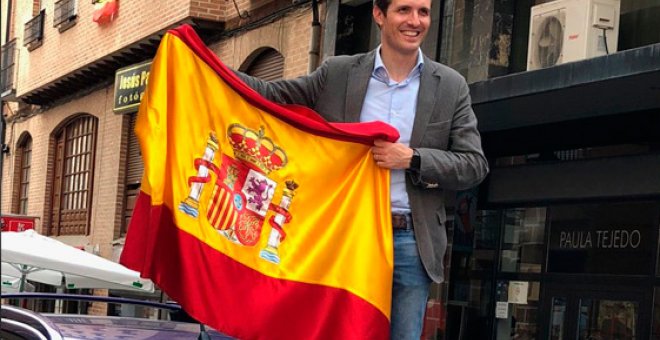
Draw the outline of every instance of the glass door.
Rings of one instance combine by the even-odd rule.
[[[544,312],[547,322],[546,339],[555,340],[633,340],[642,339],[641,335],[643,320],[640,320],[640,310],[643,310],[643,294],[625,289],[619,289],[615,291],[608,291],[597,289],[576,288],[569,285],[552,284],[546,290],[544,295],[545,299]]]

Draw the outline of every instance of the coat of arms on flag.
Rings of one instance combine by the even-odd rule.
[[[277,183],[267,176],[272,172],[283,168],[287,163],[286,153],[269,138],[265,136],[264,130],[255,131],[235,122],[228,127],[227,137],[235,158],[225,153],[221,154],[220,167],[216,166],[214,162],[217,153],[221,152],[215,132],[210,133],[202,158],[196,158],[194,164],[198,174],[188,179],[190,189],[188,197],[179,205],[179,210],[194,218],[199,217],[200,198],[202,191],[207,184],[212,185],[213,192],[207,206],[206,220],[225,237],[233,242],[248,246],[254,246],[260,238],[267,211],[276,212],[268,221],[271,229],[267,245],[260,252],[261,258],[274,263],[279,263],[278,248],[280,243],[285,237],[283,225],[292,219],[288,209],[298,186],[294,180],[285,181],[286,187],[278,205],[272,204]],[[215,175],[215,182],[211,184],[211,174]]]

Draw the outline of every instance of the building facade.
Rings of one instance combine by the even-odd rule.
[[[457,69],[470,83],[473,103],[492,173],[478,189],[448,194],[450,251],[447,257],[447,283],[432,287],[423,337],[430,339],[643,339],[660,336],[660,263],[658,256],[660,221],[660,96],[660,2],[645,0],[584,0],[536,1],[432,0],[432,24],[422,51],[430,57]],[[378,45],[378,31],[371,19],[371,0],[292,1],[288,0],[175,0],[159,1],[3,0],[1,98],[2,102],[1,213],[34,216],[37,231],[117,261],[142,177],[139,149],[132,127],[148,66],[165,31],[184,23],[191,25],[227,66],[268,79],[293,78],[313,70],[325,56],[365,52]],[[121,86],[122,77],[138,77],[140,86]],[[116,313],[94,305],[93,313]],[[102,294],[120,295],[125,293],[98,291]]]

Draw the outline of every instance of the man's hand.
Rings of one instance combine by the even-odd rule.
[[[413,154],[413,150],[407,146],[401,143],[394,143],[383,140],[376,140],[371,150],[376,164],[380,167],[390,169],[408,169],[410,166]]]

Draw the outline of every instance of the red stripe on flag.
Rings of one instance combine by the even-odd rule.
[[[371,304],[345,290],[269,277],[239,263],[179,229],[173,222],[172,214],[166,206],[151,206],[151,198],[142,191],[138,198],[120,263],[130,268],[141,272],[143,277],[150,278],[180,304],[194,318],[229,335],[243,339],[389,339],[389,319]]]

